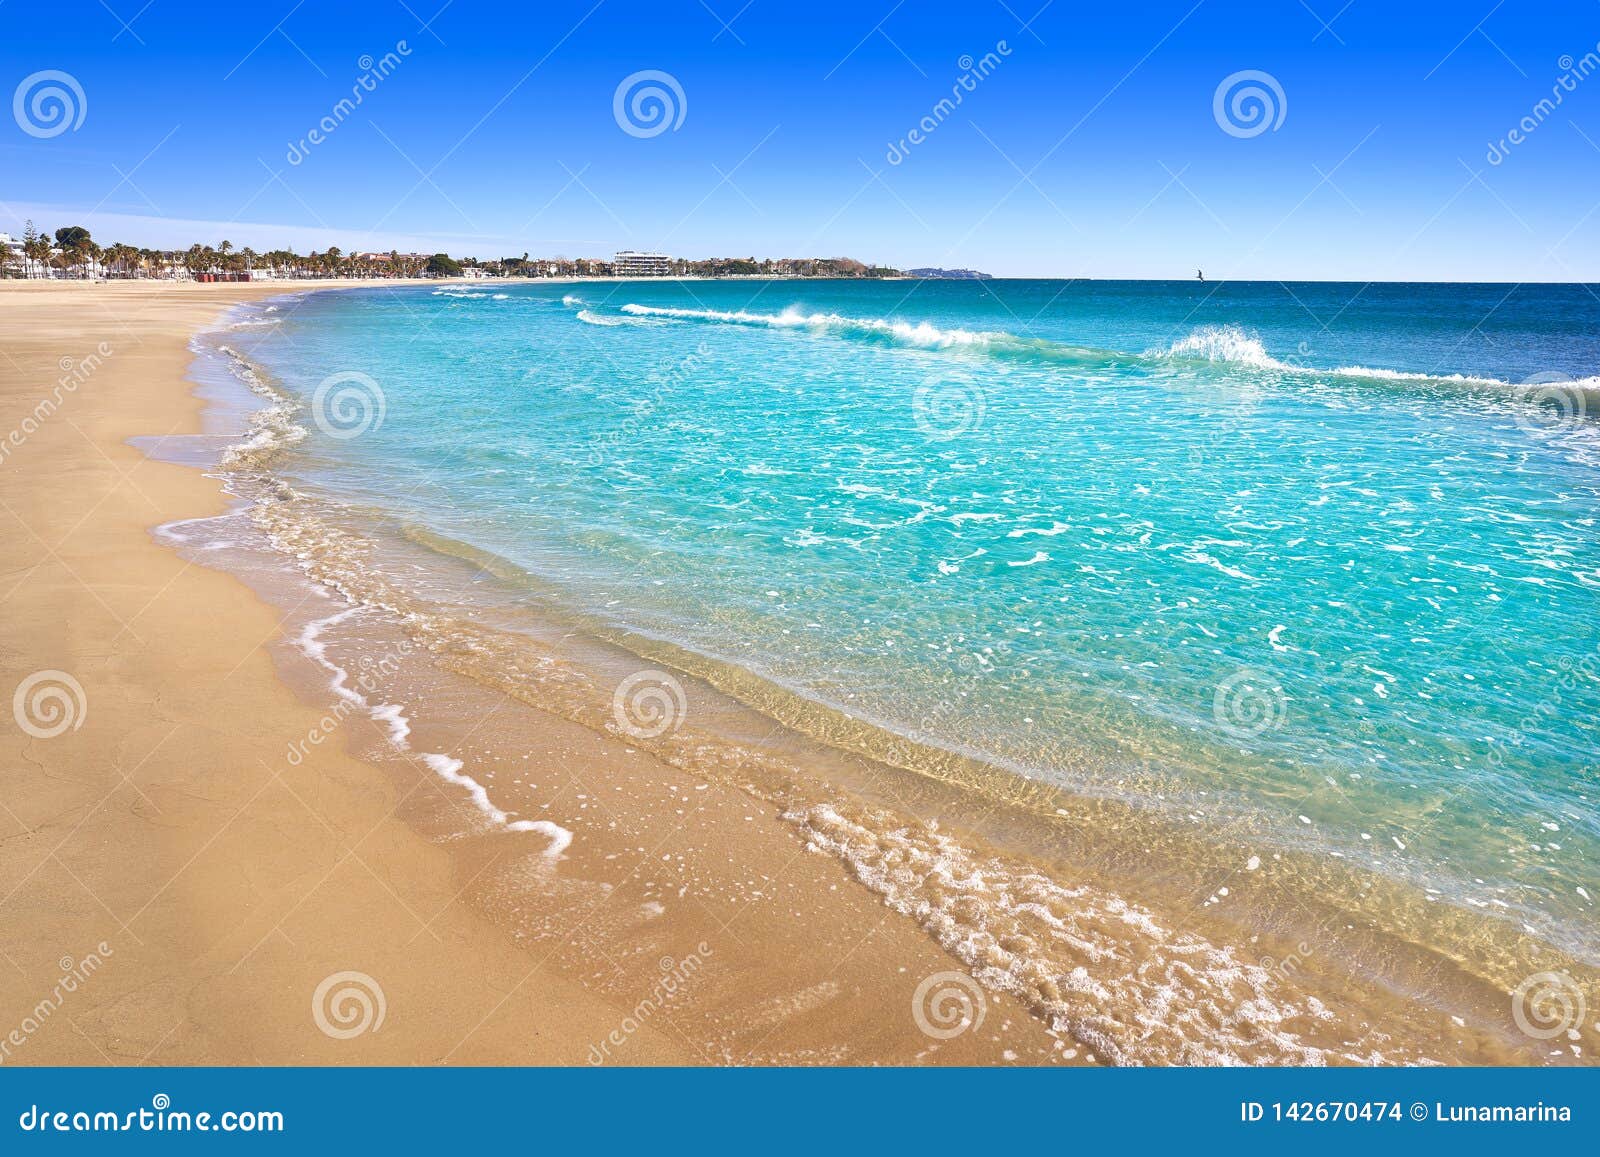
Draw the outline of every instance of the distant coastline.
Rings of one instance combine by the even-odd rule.
[[[188,280],[230,282],[348,279],[516,278],[527,279],[634,277],[718,279],[723,278],[896,279],[909,276],[894,268],[866,263],[847,257],[685,259],[654,253],[619,251],[610,261],[587,258],[512,256],[488,259],[444,253],[347,252],[336,246],[302,255],[286,248],[260,252],[223,240],[215,245],[195,243],[184,249],[150,249],[118,242],[102,247],[81,224],[43,231],[29,220],[20,238],[0,232],[0,277],[39,280]],[[927,271],[928,276],[984,276],[965,271]]]

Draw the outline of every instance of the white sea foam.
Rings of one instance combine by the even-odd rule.
[[[549,821],[511,820],[507,814],[492,803],[485,788],[477,780],[463,773],[464,764],[460,759],[440,753],[423,753],[420,757],[427,766],[446,781],[465,789],[479,811],[493,823],[509,832],[537,832],[548,837],[550,842],[544,853],[550,859],[558,859],[571,843],[573,836],[571,831]]]
[[[296,400],[267,384],[248,360],[229,346],[221,345],[217,348],[228,360],[229,369],[235,377],[257,395],[267,400],[269,404],[251,415],[245,437],[222,455],[221,464],[225,469],[243,465],[251,455],[295,443],[306,437],[307,431],[291,419],[301,407]]]
[[[366,713],[375,721],[385,726],[390,743],[399,751],[409,751],[410,722],[402,705],[391,703],[373,704],[367,696],[351,685],[350,672],[329,658],[323,633],[370,608],[357,604],[306,624],[295,638],[296,648],[330,673],[329,685],[334,694]],[[464,761],[442,753],[419,753],[419,758],[441,778],[465,789],[477,809],[493,824],[510,832],[535,832],[546,836],[550,842],[544,853],[551,860],[559,858],[572,841],[572,832],[549,821],[514,820],[492,802],[485,787],[463,771]]]
[[[1171,358],[1204,360],[1215,363],[1225,363],[1264,369],[1291,370],[1296,368],[1269,355],[1260,340],[1237,325],[1209,325],[1198,327],[1187,336],[1174,342],[1164,351],[1154,351],[1155,356]]]
[[[586,308],[578,311],[576,315],[579,320],[588,324],[605,327],[632,326],[651,327],[673,324],[672,319],[629,315],[624,316],[600,314]]]
[[[1097,351],[1055,341],[1020,336],[1008,332],[941,327],[927,321],[913,322],[884,318],[852,317],[834,313],[809,313],[791,305],[778,313],[662,307],[630,303],[621,306],[622,313],[639,316],[875,337],[915,348],[941,350],[964,349],[1005,357],[1052,361],[1119,360],[1128,355],[1108,350]],[[1232,323],[1224,325],[1203,325],[1166,347],[1146,351],[1144,358],[1169,361],[1195,361],[1296,375],[1492,387],[1512,401],[1519,392],[1544,388],[1537,384],[1520,385],[1493,378],[1382,369],[1353,365],[1329,369],[1293,364],[1270,355],[1259,337]],[[1600,413],[1600,378],[1596,377],[1550,383],[1548,389],[1583,398],[1588,413]]]
[[[1053,537],[1072,530],[1071,524],[1053,521],[1051,526],[1047,528],[1035,527],[1024,527],[1012,530],[1007,533],[1007,537],[1018,538],[1030,536]]]
[[[856,318],[833,313],[806,313],[792,306],[776,314],[735,311],[703,310],[647,306],[630,303],[621,306],[622,312],[634,315],[717,322],[782,329],[808,329],[816,331],[853,332],[883,336],[908,345],[939,349],[967,346],[983,346],[995,341],[1017,340],[1002,332],[976,331],[957,328],[944,329],[927,322],[914,323],[880,318]]]
[[[932,826],[892,822],[839,805],[823,804],[785,814],[814,848],[834,854],[892,909],[912,918],[989,989],[1014,995],[1051,1023],[1114,1064],[1325,1064],[1330,1058],[1352,1063],[1382,1063],[1382,1033],[1352,1031],[1338,1055],[1307,1040],[1333,1017],[1316,998],[1295,988],[1293,974],[1277,974],[1195,934],[1165,927],[1153,912],[1088,885],[1065,886],[1041,874],[974,853]]]
[[[583,305],[587,303],[581,297],[572,294],[568,294],[563,296],[561,300],[563,305],[570,306]]]
[[[1600,415],[1600,376],[1545,382],[1516,383],[1497,378],[1455,373],[1432,373],[1353,365],[1325,368],[1287,363],[1269,354],[1260,339],[1236,324],[1201,326],[1164,349],[1149,351],[1145,356],[1163,359],[1187,359],[1316,377],[1359,379],[1402,383],[1437,384],[1490,388],[1507,401],[1545,389],[1585,400],[1586,412]]]

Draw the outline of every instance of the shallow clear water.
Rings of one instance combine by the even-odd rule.
[[[1600,404],[1600,301],[1585,287],[963,283],[716,282],[505,286],[316,294],[253,316],[227,340],[270,369],[319,419],[277,470],[305,489],[366,505],[506,559],[586,613],[742,667],[887,729],[1053,782],[1237,823],[1280,845],[1315,849],[1429,888],[1442,899],[1514,921],[1590,961],[1599,960],[1593,863],[1600,846],[1600,541]]]

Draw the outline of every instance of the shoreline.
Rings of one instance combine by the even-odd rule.
[[[744,801],[699,805],[698,855],[742,886],[773,872],[773,894],[715,913],[691,899],[673,905],[672,934],[631,931],[632,958],[597,957],[584,917],[616,890],[575,889],[533,915],[550,926],[530,942],[488,917],[468,890],[497,871],[496,836],[474,842],[441,824],[462,802],[432,769],[372,765],[358,755],[383,734],[362,719],[294,767],[283,758],[286,744],[317,729],[324,709],[285,682],[281,615],[231,575],[187,562],[150,533],[153,526],[226,515],[230,504],[216,480],[196,469],[147,458],[129,438],[175,441],[203,431],[204,404],[188,375],[191,339],[238,302],[358,285],[31,286],[4,303],[7,362],[0,370],[8,413],[29,412],[71,352],[107,340],[114,351],[54,415],[36,425],[0,468],[0,506],[19,545],[8,572],[10,612],[0,632],[7,688],[38,670],[70,672],[85,692],[76,727],[44,740],[7,727],[3,739],[18,777],[7,797],[8,837],[0,841],[0,904],[8,912],[0,1022],[34,1026],[0,1063],[337,1064],[585,1064],[609,1040],[599,1063],[738,1063],[750,1050],[713,1054],[675,1028],[677,1008],[639,1016],[677,972],[656,947],[670,939],[680,966],[698,954],[696,1013],[759,1045],[766,1063],[868,1062],[1045,1063],[1059,1043],[1008,997],[989,1000],[987,1028],[948,1042],[925,1037],[910,1015],[913,989],[952,962],[909,922],[889,918],[864,889],[800,927],[785,904],[802,894],[816,901],[856,887],[839,865],[804,851],[775,814],[755,815]],[[696,784],[628,746],[546,717],[529,734],[546,749],[687,801]],[[58,980],[58,964],[105,941],[107,965],[42,1022],[34,1011]],[[345,974],[373,982],[358,1034],[344,1040],[321,1026],[313,1001],[354,994],[321,1016],[337,1032],[364,1012]],[[636,882],[655,851],[614,874]],[[497,857],[525,870],[525,849],[499,849]],[[839,1017],[858,1025],[851,1046],[840,1047]],[[644,808],[630,819],[646,830],[660,817]]]
[[[1094,880],[1113,909],[1129,899],[1150,901],[1177,940],[1213,959],[1213,980],[1238,970],[1257,988],[1292,988],[1353,1010],[1370,1005],[1372,1023],[1404,1022],[1402,1052],[1330,1051],[1346,1059],[1431,1060],[1418,1042],[1460,1037],[1439,1052],[1478,1063],[1522,1055],[1515,1043],[1481,1032],[1507,1018],[1499,1006],[1519,978],[1517,936],[1506,927],[1457,960],[1410,945],[1449,944],[1437,924],[1448,917],[1424,903],[1420,890],[1362,872],[1344,873],[1336,859],[1312,854],[1271,854],[1271,871],[1248,877],[1248,849],[1220,860],[1204,840],[1125,801],[1073,795],[934,748],[940,764],[904,764],[915,743],[795,695],[750,672],[620,628],[608,629],[539,594],[532,576],[480,549],[443,539],[423,525],[397,527],[387,507],[361,513],[337,503],[314,502],[298,517],[285,502],[268,519],[288,538],[277,545],[354,602],[411,620],[460,622],[452,597],[498,586],[519,605],[534,596],[538,612],[487,628],[434,637],[429,647],[449,671],[603,734],[613,727],[599,705],[642,664],[659,664],[687,684],[692,713],[711,723],[644,745],[675,766],[714,778],[718,765],[739,766],[735,784],[757,799],[774,800],[814,849],[833,853],[892,908],[900,908],[981,976],[985,955],[968,951],[968,935],[991,938],[1017,914],[991,908],[978,924],[953,925],[941,899],[901,892],[881,870],[897,856],[922,857],[931,869],[992,846],[1011,859],[978,861],[1003,879],[1026,880],[1031,859],[1052,879],[1075,881],[1080,890],[1056,901],[1092,912],[1080,886]],[[1036,989],[1017,975],[1061,963],[1025,954],[988,978],[997,991],[1018,992],[1040,1018],[1083,1039],[1098,1033],[1102,1053],[1122,1061],[1250,1056],[1249,1034],[1212,1055],[1199,1042],[1178,1040],[1125,1054],[1114,1042],[1152,991],[1149,981],[1133,981],[1108,1032],[1088,1027],[1049,979]],[[957,832],[957,843],[886,850],[882,842],[908,820]],[[426,573],[446,600],[416,603],[377,574]],[[1197,879],[1233,883],[1228,917],[1200,913],[1220,901],[1194,890]],[[837,818],[873,801],[888,808],[866,829]],[[1162,958],[1172,947],[1156,942],[1121,945],[1114,954]],[[504,606],[487,594],[466,614],[503,618]],[[844,794],[840,806],[795,786],[806,783]],[[1298,1054],[1270,1045],[1265,1055],[1283,1060]],[[1365,991],[1372,984],[1387,994],[1372,1003]],[[987,906],[997,897],[973,895],[965,901]],[[260,466],[269,475],[275,455],[268,449]],[[1019,925],[1007,935],[1027,939]]]
[[[574,1043],[615,1018],[613,1006],[536,968],[453,896],[448,858],[393,817],[397,793],[354,757],[326,749],[317,769],[274,768],[275,727],[303,731],[315,716],[279,680],[260,644],[275,634],[274,614],[229,576],[187,565],[148,532],[173,517],[216,515],[226,507],[217,484],[196,471],[150,460],[127,443],[135,435],[179,436],[200,430],[202,405],[186,378],[190,336],[236,300],[278,295],[282,289],[228,284],[125,291],[51,286],[5,295],[3,397],[10,413],[30,412],[69,358],[111,346],[91,377],[33,427],[0,468],[0,505],[12,544],[2,654],[7,689],[38,669],[68,673],[83,692],[62,734],[40,739],[7,722],[2,741],[11,773],[0,852],[0,904],[7,912],[0,1024],[18,1027],[4,1064],[192,1064],[576,1062]],[[347,970],[372,977],[388,1012],[381,1029],[346,1041],[321,1032],[311,1007],[320,982]],[[530,976],[547,996],[537,1007],[521,1006],[467,1040],[483,1001],[451,978],[467,975],[511,985]],[[103,966],[55,1008],[45,1009],[59,962],[102,947]],[[667,1062],[686,1058],[658,1031],[640,1041],[639,1052]]]
[[[958,948],[968,941],[927,892],[927,874],[963,864],[962,872],[1006,872],[1025,883],[1030,860],[1043,866],[1040,897],[1060,916],[1088,920],[1097,913],[1106,928],[1150,915],[1088,885],[1126,882],[1128,868],[1150,852],[1121,835],[1139,830],[1115,802],[1051,794],[1051,808],[971,796],[958,773],[953,784],[932,783],[854,752],[832,755],[826,744],[783,742],[763,773],[771,722],[784,712],[746,706],[751,694],[667,647],[651,652],[618,639],[575,642],[570,625],[552,622],[531,653],[524,640],[479,631],[465,650],[432,642],[415,653],[403,651],[405,617],[361,612],[361,606],[309,602],[315,613],[294,619],[313,597],[277,576],[283,561],[264,558],[242,568],[258,602],[223,575],[237,598],[283,612],[275,632],[287,637],[269,647],[278,680],[296,693],[300,724],[367,658],[398,654],[403,661],[382,670],[363,706],[367,720],[339,719],[335,742],[308,747],[292,773],[315,772],[325,783],[337,754],[338,777],[360,778],[347,764],[386,781],[397,813],[422,848],[447,860],[459,907],[488,916],[475,931],[487,940],[521,944],[511,952],[539,959],[538,983],[576,985],[611,1016],[626,1019],[631,1002],[692,960],[697,977],[712,977],[680,1000],[655,998],[655,1007],[673,1006],[673,1015],[641,1022],[614,1055],[603,1050],[599,1062],[909,1063],[1081,1063],[1094,1057],[1095,1031],[1105,1033],[1100,1059],[1115,1059],[1131,1019],[1063,1032],[1048,1010],[1072,1004],[1026,954],[984,959],[1007,938],[1027,935],[1023,924],[1005,926],[994,911],[978,931],[995,943],[975,956]],[[723,783],[707,775],[706,734],[669,735],[666,745],[607,734],[607,696],[593,674],[607,670],[603,642],[680,672],[696,704],[711,701],[710,718],[737,734],[766,736],[753,751],[747,742],[727,750]],[[1252,912],[1266,941],[1240,935],[1244,916],[1223,923],[1195,916],[1179,922],[1221,936],[1211,945],[1204,934],[1185,949],[1209,954],[1219,974],[1243,977],[1235,1004],[1264,985],[1319,990],[1301,983],[1331,967],[1327,946],[1297,940],[1294,927],[1274,927],[1274,901]],[[507,750],[520,746],[524,757],[539,745],[586,772],[545,799],[553,819],[498,821],[497,830],[479,831],[463,816],[461,792],[477,793],[479,818],[502,807],[457,755],[511,778]],[[967,967],[985,980],[987,1022],[950,1040],[926,1034],[911,1014],[922,979]],[[669,867],[648,869],[664,877],[640,887],[651,838],[680,836],[672,821],[649,813],[663,804],[696,820],[692,845],[666,854]],[[348,286],[210,285],[218,317],[242,288],[253,301]],[[770,919],[752,906],[774,901],[749,875],[774,862],[785,865],[773,882],[786,888]],[[568,686],[545,687],[536,677],[517,679],[517,663],[553,658]],[[582,914],[616,907],[609,897],[626,893],[634,919],[596,928]],[[561,846],[550,828],[522,828],[540,851],[504,848],[519,823],[548,823],[574,840]],[[935,828],[895,843],[906,817],[945,820],[953,838]],[[412,752],[430,752],[456,765],[390,758],[399,725]],[[212,479],[198,478],[212,498],[198,518],[232,518]],[[1368,942],[1372,968],[1395,967],[1394,946]],[[289,731],[277,715],[277,726],[253,723],[252,729],[297,737],[320,726],[317,720]],[[921,879],[900,879],[884,869],[909,861],[927,864]],[[493,719],[493,739],[448,718],[452,708],[457,719]],[[1402,1005],[1378,994],[1367,1015],[1402,1014]],[[279,776],[290,776],[282,748],[260,759]],[[763,1026],[754,1034],[717,1033],[729,1019]],[[188,433],[197,427],[204,404],[188,392]],[[1117,997],[1138,1004],[1153,990],[1136,983]],[[1498,1046],[1480,1037],[1467,1052],[1493,1058]],[[224,557],[189,548],[187,557],[211,567]],[[760,935],[729,933],[733,921],[755,921]],[[1349,1013],[1367,1004],[1339,981]],[[484,1020],[498,1025],[511,1001],[508,994]],[[1184,1059],[1182,1040],[1162,1044],[1169,1059]],[[312,625],[316,647],[290,653]],[[709,907],[702,897],[735,896],[730,908]],[[568,1026],[553,1045],[571,1045],[582,1033]],[[576,914],[582,944],[563,943]],[[1148,952],[1150,944],[1121,942],[1123,953]],[[1073,888],[1045,887],[1049,878],[1074,880]],[[1303,924],[1328,934],[1332,926],[1307,917]],[[605,826],[585,814],[592,806],[605,811]],[[237,548],[237,534],[229,530],[222,553]],[[1003,868],[992,848],[1005,848],[1012,858]],[[374,708],[421,704],[381,716]],[[668,1022],[684,1022],[690,1031],[664,1032]],[[1144,965],[1166,968],[1158,951]],[[605,799],[600,790],[614,790],[623,800]],[[494,664],[509,660],[512,678]],[[632,855],[634,870],[618,871]]]

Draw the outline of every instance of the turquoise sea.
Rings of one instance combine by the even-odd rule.
[[[469,285],[311,294],[241,311],[226,339],[300,402],[305,433],[273,465],[294,489],[371,509],[502,560],[584,616],[734,668],[869,726],[1027,778],[1182,818],[1198,812],[1243,826],[1250,847],[1338,858],[1552,945],[1576,960],[1599,964],[1600,735],[1600,296],[1589,286],[1089,282],[732,281]]]

